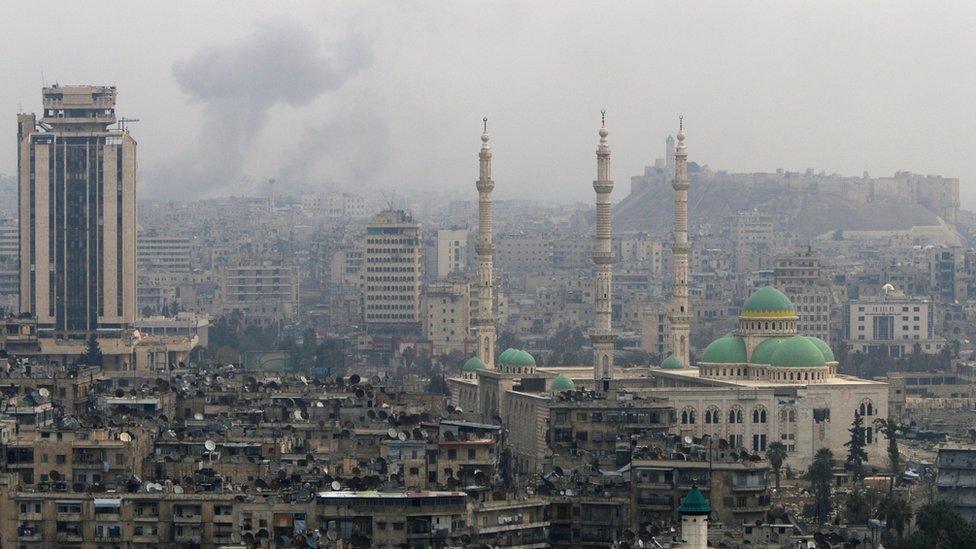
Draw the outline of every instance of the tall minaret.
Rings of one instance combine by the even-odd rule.
[[[490,135],[487,130],[487,116],[483,120],[482,146],[479,155],[480,162],[479,175],[476,185],[479,195],[478,230],[478,239],[475,247],[479,266],[479,290],[478,294],[479,310],[475,320],[478,355],[487,369],[495,369],[495,342],[496,338],[493,299],[493,286],[492,201],[491,194],[494,188],[494,182],[491,175],[491,163],[492,155],[489,143]]]
[[[674,154],[675,174],[673,185],[675,192],[675,214],[674,241],[672,246],[673,258],[673,297],[669,309],[670,348],[672,355],[680,359],[682,367],[689,367],[689,348],[691,316],[690,312],[688,287],[690,246],[688,239],[688,194],[689,184],[686,161],[687,155],[684,143],[685,135],[683,131],[683,117],[679,117],[679,131],[677,135],[677,147]]]
[[[602,113],[602,125],[599,131],[600,140],[597,152],[597,179],[592,183],[596,194],[596,247],[592,257],[596,268],[594,306],[595,314],[595,325],[590,337],[594,352],[594,380],[606,382],[612,378],[614,339],[611,322],[612,310],[612,264],[613,260],[612,243],[611,208],[610,194],[613,188],[610,166],[610,150],[607,140],[608,132],[605,122],[605,109]]]

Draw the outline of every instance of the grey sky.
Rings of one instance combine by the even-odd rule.
[[[423,2],[356,3],[312,2],[89,2],[79,3],[6,3],[0,10],[0,107],[8,119],[7,139],[0,140],[0,173],[15,173],[14,112],[39,111],[41,75],[50,83],[113,83],[119,87],[119,112],[142,120],[131,128],[140,145],[141,196],[187,196],[198,189],[211,193],[243,188],[235,180],[280,177],[352,187],[371,184],[401,189],[441,187],[474,190],[481,115],[490,117],[498,197],[591,199],[600,108],[607,107],[618,200],[627,192],[630,177],[662,154],[664,135],[674,131],[678,112],[685,113],[690,159],[737,172],[812,168],[847,174],[888,174],[900,169],[962,177],[964,198],[976,198],[976,169],[970,160],[976,147],[976,30],[976,5],[971,3],[887,2],[639,2],[635,3]],[[242,95],[234,86],[204,85],[208,73],[253,89]],[[237,143],[229,143],[225,130],[254,132]]]

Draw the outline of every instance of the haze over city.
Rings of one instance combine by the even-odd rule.
[[[9,123],[0,147],[0,548],[33,549],[739,549],[968,549],[976,546],[976,170],[972,166],[976,47],[972,4],[740,2],[112,2],[6,4],[0,12],[0,115]]]
[[[976,75],[962,68],[976,64],[976,38],[969,27],[976,13],[972,3],[755,3],[639,2],[611,4],[498,2],[473,4],[409,2],[262,3],[233,2],[119,3],[98,1],[60,6],[55,18],[44,4],[21,3],[4,6],[0,26],[4,39],[0,103],[7,111],[33,106],[41,83],[102,82],[119,86],[123,115],[140,119],[140,198],[181,198],[252,192],[268,177],[320,186],[330,182],[343,189],[368,184],[405,191],[420,188],[462,192],[472,179],[470,144],[483,114],[491,117],[500,197],[586,199],[589,192],[590,135],[601,108],[606,108],[615,139],[615,174],[619,180],[639,173],[661,155],[664,136],[674,133],[677,113],[685,113],[698,162],[729,171],[817,170],[846,175],[888,175],[901,170],[961,177],[963,201],[967,203],[976,171],[968,160],[976,146],[971,95]],[[14,148],[0,148],[0,173],[15,173]]]

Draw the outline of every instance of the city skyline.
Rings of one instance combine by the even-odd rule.
[[[972,109],[963,92],[972,76],[958,71],[943,53],[948,45],[958,55],[971,55],[961,17],[945,19],[940,11],[896,5],[878,14],[866,7],[745,10],[722,8],[699,13],[691,7],[656,6],[660,13],[638,6],[568,7],[557,16],[535,6],[495,4],[475,9],[457,8],[446,15],[454,24],[427,29],[444,11],[421,5],[415,9],[367,4],[281,11],[259,6],[233,14],[214,6],[192,6],[171,39],[134,31],[125,48],[107,61],[73,45],[83,38],[67,29],[44,38],[54,49],[71,53],[54,57],[39,52],[36,40],[17,27],[2,28],[11,37],[10,78],[0,85],[0,104],[29,113],[42,77],[49,83],[114,83],[120,88],[120,113],[137,119],[143,147],[140,197],[227,194],[245,176],[257,187],[269,177],[349,188],[365,185],[406,189],[463,189],[474,173],[470,160],[470,128],[487,114],[498,139],[496,173],[512,185],[499,190],[497,198],[542,198],[556,191],[569,200],[588,201],[587,139],[592,114],[605,107],[615,119],[617,173],[635,176],[659,157],[678,113],[696,134],[697,159],[715,168],[740,172],[813,169],[850,175],[890,175],[899,169],[961,178],[963,202],[971,205],[973,173],[962,153],[975,144],[965,121]],[[135,27],[169,16],[142,6],[112,12],[132,18]],[[98,33],[86,38],[108,47],[116,21],[110,13],[93,24]],[[214,144],[218,127],[240,131],[233,143]],[[14,174],[13,153],[0,150],[0,172]],[[270,69],[282,51],[294,62]],[[876,59],[874,51],[905,54]],[[32,17],[31,8],[21,7],[19,16]],[[448,55],[441,44],[456,44]]]

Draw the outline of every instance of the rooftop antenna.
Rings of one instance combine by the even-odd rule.
[[[127,132],[127,124],[132,123],[138,122],[141,120],[137,119],[123,117],[119,119],[119,129],[123,132]]]

